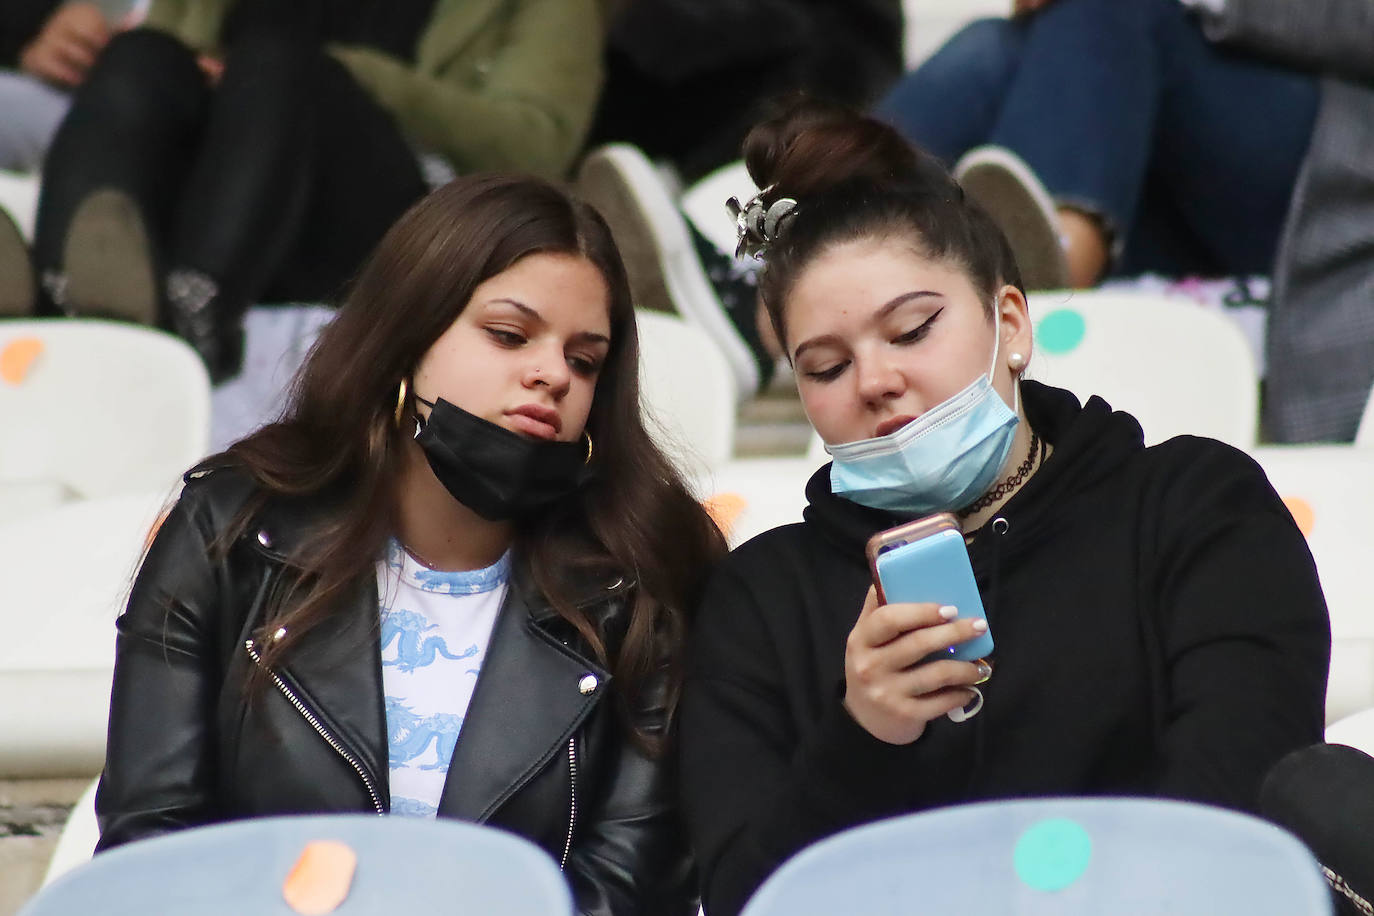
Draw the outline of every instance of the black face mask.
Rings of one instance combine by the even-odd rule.
[[[418,418],[416,440],[421,447],[434,474],[454,498],[484,518],[493,521],[522,518],[577,490],[591,475],[588,461],[590,449],[588,441],[556,442],[529,439],[465,411],[441,398],[434,404],[416,396],[418,400],[432,407],[428,421]]]

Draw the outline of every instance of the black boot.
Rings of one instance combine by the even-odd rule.
[[[239,374],[242,368],[244,343],[242,309],[233,307],[221,293],[214,280],[202,272],[187,268],[169,270],[166,283],[166,300],[171,329],[186,341],[200,356],[205,363],[213,384],[219,384]]]

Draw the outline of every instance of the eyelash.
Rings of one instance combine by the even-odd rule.
[[[898,345],[909,345],[918,342],[928,334],[932,325],[943,311],[943,306],[934,312],[918,327],[896,338],[892,342]]]
[[[528,339],[520,333],[499,328],[488,327],[484,330],[499,346],[514,349],[526,343]],[[574,372],[583,377],[593,377],[600,371],[602,364],[601,360],[577,356],[570,356],[567,361]]]
[[[489,327],[485,329],[488,334],[498,344],[510,348],[514,348],[524,344],[527,339],[523,334],[498,328],[491,328]]]
[[[594,377],[601,370],[601,362],[583,357],[570,357],[568,361],[574,372],[587,378]]]
[[[909,346],[919,342],[928,334],[932,325],[944,310],[941,306],[916,328],[893,339],[891,343],[900,346]],[[815,381],[823,383],[829,382],[839,377],[849,364],[848,359],[824,370],[803,373],[809,378]]]
[[[848,361],[837,364],[824,370],[804,373],[807,377],[815,381],[824,383],[831,381],[838,377],[844,369],[848,366]]]

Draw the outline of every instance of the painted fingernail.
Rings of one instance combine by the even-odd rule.
[[[986,621],[982,619],[975,619],[972,623],[972,629],[977,633],[983,633],[987,631],[988,625]]]
[[[957,606],[945,605],[940,607],[938,612],[941,618],[948,620],[952,620],[956,618],[958,614]]]
[[[980,659],[976,664],[979,679],[975,681],[975,685],[980,685],[987,682],[991,678],[993,671],[992,666],[987,662]]]

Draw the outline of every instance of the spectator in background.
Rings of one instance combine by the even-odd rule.
[[[760,114],[758,106],[778,96],[801,90],[816,97],[856,106],[868,106],[902,73],[903,18],[900,0],[627,0],[613,5],[606,51],[606,84],[592,131],[592,144],[623,141],[639,146],[651,159],[672,162],[687,183],[738,157],[742,139]]]
[[[81,84],[113,33],[121,26],[129,4],[101,4],[79,0],[9,0],[0,7],[0,113],[0,170],[29,171],[37,169],[68,106],[71,91]]]
[[[333,296],[388,227],[428,186],[419,156],[425,153],[457,173],[504,168],[557,176],[566,169],[587,131],[600,81],[601,23],[593,0],[407,0],[397,3],[248,0],[154,0],[145,27],[114,37],[78,92],[47,158],[33,256],[51,305],[68,314],[100,314],[171,327],[199,352],[217,381],[236,373],[242,357],[242,314],[258,299],[317,300]]]
[[[1274,274],[1268,337],[1265,434],[1278,441],[1351,440],[1374,379],[1374,138],[1374,7],[1364,0],[1018,0],[1018,17],[973,23],[897,86],[876,110],[907,136],[953,164],[966,190],[989,210],[1009,236],[1030,288],[1092,285],[1109,273]]]
[[[856,107],[868,107],[902,72],[903,17],[901,0],[622,0],[608,3],[611,24],[607,40],[607,81],[591,134],[592,149],[579,168],[578,192],[606,216],[624,256],[637,306],[679,314],[711,335],[728,360],[741,399],[770,382],[778,355],[769,349],[770,333],[756,305],[751,265],[718,251],[679,213],[676,183],[691,182],[736,159],[746,133],[772,103],[797,93]],[[677,175],[665,178],[654,165],[670,165]]]
[[[71,91],[85,81],[88,72],[114,32],[128,26],[137,15],[127,1],[114,0],[98,3],[81,0],[7,0],[0,10],[0,171],[31,172],[37,170],[69,105]],[[30,314],[37,289],[34,274],[19,228],[8,213],[0,209],[0,317]]]
[[[952,167],[972,149],[987,144],[1004,147],[1021,158],[1048,190],[1067,261],[1067,274],[1035,264],[1013,234],[1011,240],[1031,288],[1094,285],[1110,269],[1128,273],[1261,273],[1270,266],[1291,189],[1306,149],[1319,98],[1315,79],[1251,57],[1223,52],[1207,40],[1198,22],[1178,0],[1020,0],[1018,16],[973,22],[897,85],[875,112]],[[1023,207],[994,199],[983,201],[995,218]],[[1114,243],[1120,250],[1114,263],[1109,258]]]

